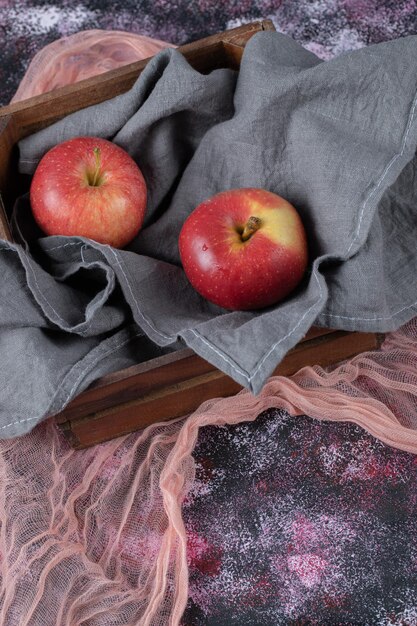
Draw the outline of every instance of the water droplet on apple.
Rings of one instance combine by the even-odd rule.
[[[207,251],[208,250],[208,246],[205,244],[203,244],[202,249],[203,251]]]

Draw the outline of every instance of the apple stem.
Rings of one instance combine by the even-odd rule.
[[[248,220],[241,235],[241,240],[243,241],[247,241],[260,227],[262,222],[260,218],[253,216],[251,216]]]
[[[100,148],[96,147],[93,150],[95,157],[95,169],[93,179],[91,183],[91,186],[97,186],[98,181],[100,174],[101,159],[100,152]]]

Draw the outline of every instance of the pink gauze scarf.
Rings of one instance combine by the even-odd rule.
[[[401,329],[388,335],[379,351],[364,353],[328,371],[317,366],[304,368],[290,378],[272,377],[258,397],[244,391],[233,397],[205,402],[193,415],[167,423],[153,425],[144,430],[80,452],[70,448],[50,419],[25,436],[0,442],[0,549],[1,571],[0,623],[8,626],[69,625],[108,626],[112,624],[163,626],[179,624],[188,597],[188,574],[185,530],[180,507],[194,479],[193,451],[200,427],[208,425],[223,425],[255,420],[260,413],[269,408],[285,408],[291,415],[306,414],[319,420],[348,421],[359,425],[387,444],[413,453],[417,452],[417,322],[417,317]],[[96,30],[82,32],[50,44],[34,58],[13,100],[20,100],[152,55],[169,44],[125,32]]]

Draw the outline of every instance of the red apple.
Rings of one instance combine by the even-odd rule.
[[[142,227],[146,206],[146,183],[139,168],[129,154],[112,142],[96,137],[77,137],[59,144],[47,152],[41,160],[32,179],[30,190],[30,200],[33,214],[41,229],[49,235],[83,236],[104,244],[120,248],[130,242]]]
[[[187,218],[180,232],[179,248],[182,265],[191,284],[204,298],[226,309],[233,310],[247,310],[263,308],[273,304],[286,297],[302,279],[308,262],[307,239],[301,219],[295,208],[282,197],[262,189],[244,188],[222,192],[203,202]]]

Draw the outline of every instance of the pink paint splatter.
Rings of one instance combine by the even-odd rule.
[[[317,555],[310,553],[306,553],[304,554],[294,555],[287,558],[288,569],[297,575],[300,580],[305,587],[311,588],[319,584],[322,578],[323,573],[328,564],[326,560]]]
[[[293,543],[291,547],[293,550],[300,551],[313,543],[317,543],[320,539],[318,531],[313,522],[300,513],[291,525],[291,531]]]
[[[187,561],[190,568],[196,569],[202,573],[209,576],[218,576],[220,571],[222,562],[222,549],[209,543],[206,538],[192,531],[188,531],[187,536]]]

